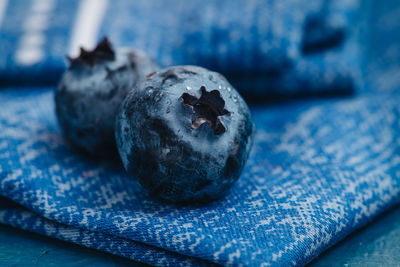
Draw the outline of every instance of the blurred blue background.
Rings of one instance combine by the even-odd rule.
[[[289,0],[283,1],[210,1],[181,1],[112,1],[104,0],[94,1],[62,0],[28,1],[24,0],[4,1],[0,29],[0,46],[2,57],[0,64],[0,82],[4,85],[26,84],[31,85],[47,85],[56,83],[65,67],[65,55],[76,56],[80,47],[93,48],[98,40],[107,35],[116,46],[130,46],[144,50],[163,66],[187,64],[199,65],[223,73],[246,96],[255,99],[304,95],[329,94],[346,94],[354,91],[360,77],[361,43],[360,24],[364,16],[368,16],[370,4],[360,0],[314,1]]]
[[[398,42],[398,3],[394,1],[377,2],[372,0],[302,1],[297,0],[275,1],[186,1],[114,1],[102,0],[98,1],[58,0],[33,1],[19,0],[12,1],[3,0],[0,22],[0,49],[2,53],[0,60],[0,84],[5,85],[42,85],[55,84],[66,66],[66,55],[76,56],[80,47],[93,48],[98,40],[107,35],[116,46],[132,46],[143,50],[164,66],[186,64],[200,65],[222,73],[248,98],[264,101],[284,97],[297,97],[301,95],[325,95],[346,94],[363,89],[372,81],[362,82],[372,74],[374,82],[399,63]]]

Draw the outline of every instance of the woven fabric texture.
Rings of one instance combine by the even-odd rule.
[[[221,72],[228,76],[242,93],[259,97],[315,95],[328,93],[341,94],[357,91],[352,95],[333,98],[302,99],[251,106],[256,126],[255,143],[242,176],[224,199],[206,205],[178,206],[158,202],[146,195],[134,181],[127,176],[119,163],[95,160],[79,154],[68,146],[62,136],[54,113],[54,83],[64,69],[64,54],[74,51],[74,36],[80,36],[75,25],[92,1],[26,1],[9,1],[0,23],[0,48],[4,51],[0,67],[0,81],[11,86],[0,90],[0,222],[154,265],[167,266],[197,266],[214,264],[252,266],[281,266],[304,265],[326,249],[400,200],[400,91],[398,45],[394,31],[400,5],[367,1],[368,12],[356,1],[314,1],[310,4],[303,1],[174,1],[170,2],[146,1],[97,1],[96,14],[100,21],[92,42],[107,34],[117,45],[133,45],[149,53],[163,65],[178,64],[199,64]],[[360,39],[355,34],[355,25],[372,22],[373,32]],[[40,29],[43,42],[27,35]],[[47,14],[44,19],[31,18],[35,13]],[[384,46],[377,38],[392,44]],[[359,51],[368,51],[362,59]],[[230,16],[220,15],[223,11]]]

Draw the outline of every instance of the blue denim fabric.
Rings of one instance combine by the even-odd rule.
[[[151,264],[177,266],[218,264],[252,266],[280,266],[303,265],[345,236],[367,223],[378,214],[400,201],[400,119],[399,34],[395,34],[399,24],[397,19],[400,5],[395,3],[366,2],[370,11],[360,15],[361,6],[355,1],[331,1],[322,8],[319,1],[308,3],[301,1],[252,1],[248,2],[226,1],[212,2],[184,1],[161,2],[153,9],[155,1],[110,2],[97,37],[107,34],[120,45],[133,45],[145,50],[165,65],[197,63],[222,72],[232,79],[243,94],[263,97],[352,92],[356,88],[357,94],[340,98],[303,99],[251,106],[256,126],[255,143],[247,165],[240,179],[224,199],[203,206],[177,206],[158,202],[147,196],[125,173],[119,164],[91,159],[77,153],[66,144],[55,119],[53,86],[15,88],[1,88],[0,93],[0,196],[0,222]],[[51,24],[51,30],[45,35],[54,38],[46,44],[44,60],[32,65],[18,65],[13,52],[18,50],[19,24],[23,19],[19,12],[30,12],[20,7],[32,1],[13,1],[8,7],[6,16],[13,20],[0,25],[0,44],[7,59],[1,62],[0,75],[4,83],[17,84],[20,76],[28,84],[48,84],[55,80],[64,68],[62,55],[67,49],[77,2],[55,1],[54,10],[59,10],[59,22]],[[371,31],[361,39],[355,33],[355,24],[366,24]]]

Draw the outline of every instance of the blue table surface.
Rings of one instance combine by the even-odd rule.
[[[369,225],[355,232],[322,254],[308,265],[313,267],[322,266],[349,266],[353,267],[384,266],[400,266],[400,206],[398,206],[383,214]]]
[[[0,225],[0,266],[94,266],[98,267],[109,266],[147,266],[128,259],[80,246],[37,234],[28,232],[8,226]]]
[[[142,264],[123,258],[62,241],[32,233],[27,232],[4,225],[0,225],[0,266],[111,266],[144,266]],[[315,267],[321,266],[400,266],[400,205],[390,211],[385,213],[369,225],[354,233],[321,255],[308,265]]]

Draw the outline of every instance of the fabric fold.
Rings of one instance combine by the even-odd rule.
[[[7,199],[1,198],[2,206],[0,209],[0,222],[8,225],[32,232],[53,237],[62,240],[113,254],[127,258],[133,259],[142,263],[159,266],[163,265],[180,266],[212,266],[213,263],[164,250],[156,247],[154,247],[131,240],[105,234],[98,232],[93,232],[61,224],[51,220],[46,219],[23,207],[13,203]]]
[[[176,206],[157,202],[145,195],[134,181],[125,175],[123,170],[114,164],[88,159],[69,148],[60,134],[54,115],[53,93],[51,89],[35,90],[3,90],[0,95],[0,102],[8,107],[0,116],[0,152],[2,156],[0,190],[2,195],[55,222],[87,231],[135,241],[183,255],[199,258],[219,264],[238,264],[251,265],[270,264],[282,266],[304,264],[341,238],[364,224],[399,200],[399,188],[400,149],[398,144],[400,111],[398,94],[364,96],[339,100],[298,101],[252,109],[257,129],[254,148],[243,175],[225,199],[203,206]],[[111,240],[109,246],[118,246]]]

